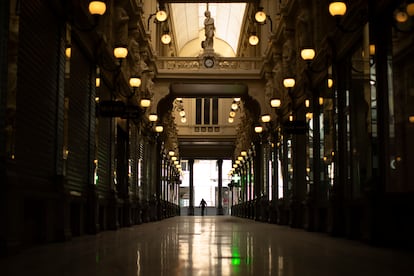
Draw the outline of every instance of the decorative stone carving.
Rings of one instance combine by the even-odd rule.
[[[202,45],[201,45],[205,52],[214,52],[213,46],[214,40],[213,42],[215,29],[214,23],[214,19],[211,16],[211,14],[209,10],[208,10],[204,12],[205,16],[204,24],[205,28],[205,39],[206,40],[202,41]]]
[[[121,2],[115,7],[114,12],[114,41],[116,45],[127,45],[128,43],[128,27],[129,17],[126,11],[123,7]]]
[[[296,64],[296,54],[295,47],[293,41],[294,37],[294,33],[293,30],[289,29],[285,29],[284,36],[285,34],[285,41],[283,45],[282,57],[283,59],[283,73],[284,77],[290,77],[294,76]]]

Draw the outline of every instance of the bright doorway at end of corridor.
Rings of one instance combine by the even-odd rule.
[[[193,204],[194,208],[194,215],[201,215],[200,203],[203,198],[207,202],[206,215],[217,215],[218,199],[218,178],[219,180],[217,160],[199,160],[195,159],[193,167],[193,183],[194,187],[193,196],[194,200]],[[188,160],[181,160],[182,172],[182,183],[180,186],[180,206],[182,215],[186,215],[188,212],[188,208],[190,205],[190,174]],[[222,203],[224,215],[229,215],[229,211],[231,207],[229,198],[230,194],[228,185],[231,181],[228,174],[232,166],[232,160],[223,160],[222,169]]]

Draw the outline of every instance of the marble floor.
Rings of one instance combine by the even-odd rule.
[[[97,275],[101,276],[176,275],[261,275],[296,276],[414,276],[414,254],[369,246],[360,242],[331,237],[327,234],[307,232],[303,230],[227,216],[182,216],[121,229],[117,231],[106,231],[94,236],[84,236],[73,238],[70,242],[44,245],[25,250],[19,254],[0,259],[0,274],[4,276],[14,275],[47,276],[69,275],[90,276]]]

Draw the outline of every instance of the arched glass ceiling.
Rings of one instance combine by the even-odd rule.
[[[173,23],[173,29],[174,37],[178,50],[178,56],[197,56],[202,52],[201,43],[204,39],[204,21],[205,17],[204,13],[207,8],[207,3],[175,3],[170,5],[171,16]],[[216,30],[215,35],[214,49],[216,53],[222,56],[233,56],[237,54],[237,50],[241,28],[246,8],[246,3],[209,3],[208,8],[215,23]]]

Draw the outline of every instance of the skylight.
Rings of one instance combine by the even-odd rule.
[[[201,47],[201,43],[204,39],[204,21],[205,17],[204,13],[207,9],[207,3],[173,3],[170,8],[174,31],[174,37],[178,50],[178,56],[199,56],[204,51]],[[214,21],[216,30],[214,41],[214,49],[217,54],[222,56],[229,57],[235,56],[237,52],[238,43],[246,7],[246,3],[209,3],[208,8]]]

